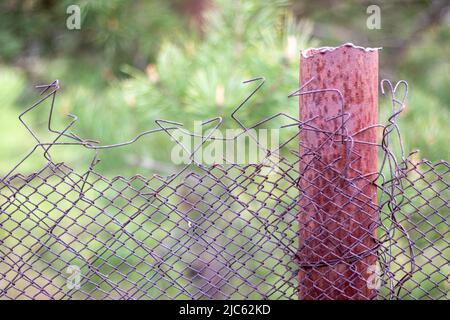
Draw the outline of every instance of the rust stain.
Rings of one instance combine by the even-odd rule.
[[[299,184],[301,195],[299,202],[300,210],[298,217],[300,229],[300,246],[298,254],[300,266],[298,295],[302,299],[373,299],[377,291],[367,288],[367,268],[376,263],[377,257],[374,252],[350,262],[346,257],[351,256],[360,256],[375,244],[374,233],[370,228],[378,218],[376,188],[368,179],[356,179],[352,186],[346,178],[357,178],[366,174],[377,171],[377,148],[366,144],[355,144],[352,152],[348,155],[349,143],[335,142],[318,147],[330,137],[321,132],[302,131],[300,137],[305,148],[300,148],[301,155],[300,170],[303,176]],[[301,58],[300,80],[301,84],[314,77],[312,85],[316,88],[333,88],[341,91],[345,100],[345,112],[351,114],[351,118],[345,127],[349,135],[357,132],[366,127],[377,123],[378,103],[378,52],[374,50],[364,50],[353,47],[342,46],[336,49],[317,53],[311,52],[307,58]],[[312,124],[318,128],[327,131],[339,129],[341,125],[341,106],[337,94],[330,92],[322,94],[306,95],[300,96],[300,120],[304,121],[315,116],[319,116]],[[358,141],[376,142],[376,128],[358,134]],[[316,150],[315,155],[307,155],[306,150]],[[351,168],[346,170],[350,162]],[[336,140],[343,137],[335,136]],[[339,261],[334,264],[329,261]]]

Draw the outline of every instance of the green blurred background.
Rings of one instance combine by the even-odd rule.
[[[240,116],[249,124],[280,111],[298,115],[297,101],[286,96],[298,86],[299,50],[311,46],[335,46],[349,41],[359,45],[382,47],[380,62],[380,78],[386,77],[395,81],[404,79],[409,82],[411,91],[406,110],[400,118],[407,151],[417,148],[421,150],[420,156],[432,160],[449,159],[448,124],[450,120],[450,46],[449,7],[447,1],[283,1],[178,0],[129,1],[107,0],[101,1],[3,0],[0,5],[0,132],[0,174],[5,174],[34,144],[16,117],[39,97],[33,86],[59,79],[62,87],[56,102],[55,127],[61,129],[69,122],[66,113],[76,114],[79,119],[73,131],[82,137],[98,140],[105,145],[129,140],[144,130],[156,127],[154,120],[160,118],[183,122],[189,129],[195,121],[223,115],[226,127],[233,127],[229,112],[253,89],[251,85],[244,86],[241,81],[257,76],[263,76],[268,80],[262,92],[253,99]],[[135,146],[111,150],[101,154],[98,169],[110,174],[159,173],[165,174],[173,169],[168,161],[172,144],[163,133],[140,140]],[[75,166],[86,167],[93,153],[80,147],[60,147],[54,155]],[[49,103],[27,115],[26,119],[44,141],[52,138],[46,127]],[[371,30],[366,27],[367,7],[375,3],[381,8],[381,30]],[[67,30],[67,7],[73,4],[81,6],[81,30]],[[38,154],[20,167],[22,172],[35,169],[43,163],[42,154]],[[384,121],[389,112],[389,102],[382,100],[380,113]]]
[[[416,157],[437,160],[450,158],[448,127],[450,119],[450,8],[447,1],[337,1],[331,0],[293,1],[172,0],[138,1],[103,0],[99,1],[3,0],[0,5],[0,176],[5,175],[34,145],[34,141],[17,119],[18,115],[40,97],[33,86],[59,79],[62,88],[56,100],[55,127],[61,129],[69,123],[68,112],[77,115],[78,121],[73,131],[82,137],[98,140],[103,144],[112,144],[129,140],[143,131],[156,127],[154,120],[160,118],[183,122],[189,130],[194,122],[218,116],[224,117],[224,127],[234,127],[229,114],[255,86],[242,84],[243,80],[263,75],[268,81],[261,91],[240,113],[243,123],[250,124],[281,111],[298,116],[298,101],[286,97],[298,87],[299,50],[313,46],[333,46],[348,42],[364,46],[383,47],[380,58],[380,77],[397,81],[404,78],[410,85],[410,94],[406,109],[399,119],[407,152],[417,148],[421,151]],[[153,173],[165,174],[175,172],[169,159],[172,143],[165,134],[144,137],[132,146],[100,152],[101,163],[95,169],[110,176],[141,174],[148,177]],[[437,290],[433,295],[438,298],[449,287],[442,274],[449,274],[440,257],[436,256],[439,261],[416,274],[414,280]],[[67,146],[54,148],[52,155],[57,161],[64,161],[81,172],[87,169],[93,154],[84,148]],[[416,245],[433,257],[436,249],[448,258],[448,224],[437,215],[442,230],[440,243],[415,235]],[[48,102],[27,115],[25,119],[44,142],[56,138],[47,131]],[[80,30],[68,30],[66,26],[66,8],[73,3],[80,6],[82,18]],[[381,8],[381,30],[371,30],[366,27],[367,7],[375,3]],[[38,152],[17,170],[24,173],[39,169],[44,163],[43,154]],[[7,233],[17,227],[15,221],[6,218],[4,248],[17,248],[17,241]],[[417,213],[414,208],[405,207],[402,217],[414,217],[425,223],[425,215],[435,213],[430,206]],[[60,214],[47,203],[34,198],[41,208],[34,211],[45,216]],[[380,121],[386,121],[391,107],[388,99],[380,99]],[[162,238],[173,227],[169,224],[144,226],[143,230],[159,229]],[[33,256],[32,244],[37,242],[33,233],[24,242],[23,250]],[[94,211],[84,215],[74,210],[70,215],[82,225],[81,219],[98,215]],[[439,200],[432,194],[424,200],[411,192],[409,197],[429,204]],[[35,221],[28,219],[20,229],[27,234],[35,227]],[[422,288],[416,288],[412,296],[422,298]],[[126,261],[116,252],[112,259],[107,251],[108,259]],[[91,240],[92,252],[98,253],[97,242]],[[24,198],[38,197],[32,188]],[[281,263],[275,271],[286,274]],[[15,212],[15,220],[20,220],[21,212]],[[145,258],[145,252],[131,257]],[[449,216],[445,207],[439,214]],[[402,277],[403,262],[397,275]],[[156,246],[149,240],[147,246]],[[123,216],[131,213],[124,209]],[[184,270],[182,265],[171,264]]]

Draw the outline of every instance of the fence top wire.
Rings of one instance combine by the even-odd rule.
[[[314,77],[288,97],[335,92],[341,101],[341,110],[333,117],[321,120],[337,124],[332,132],[316,127],[317,116],[302,121],[281,111],[249,126],[239,118],[240,112],[265,83],[264,78],[260,77],[243,82],[257,85],[230,115],[241,131],[232,137],[218,138],[213,133],[224,124],[220,116],[201,122],[214,128],[205,135],[198,135],[183,128],[181,123],[161,119],[155,120],[155,128],[142,132],[129,141],[106,145],[71,132],[78,118],[69,114],[71,121],[62,131],[52,126],[55,98],[60,87],[58,81],[39,86],[41,98],[19,115],[19,119],[37,143],[0,181],[0,276],[0,297],[8,299],[207,299],[226,298],[249,299],[296,299],[305,287],[317,289],[319,278],[333,279],[315,298],[330,299],[330,292],[337,292],[344,298],[434,299],[449,298],[450,223],[449,218],[449,164],[445,161],[435,163],[416,159],[412,153],[406,156],[398,123],[399,116],[404,109],[409,86],[404,80],[394,84],[387,80],[381,80],[381,93],[390,97],[392,111],[386,124],[377,124],[350,135],[346,127],[353,115],[345,111],[345,101],[341,92],[335,88],[309,89],[314,82]],[[98,151],[132,144],[145,136],[164,132],[188,153],[189,162],[174,174],[163,177],[158,175],[108,178],[94,170],[98,160]],[[205,165],[197,161],[195,155],[203,145],[212,141],[232,141],[248,134],[265,156],[259,164],[235,164],[224,159],[224,164]],[[359,157],[355,145],[370,143],[357,138],[362,131],[378,128],[382,132],[380,142],[375,144],[381,155],[379,171],[368,174],[361,173],[353,165],[352,157]],[[94,155],[87,171],[80,174],[64,163],[53,162],[52,153],[55,146],[79,146],[93,151]],[[336,159],[322,159],[318,149],[309,148],[299,140],[303,132],[318,132],[324,136],[323,150],[340,143],[348,156],[341,167],[336,166]],[[275,149],[269,149],[250,134],[251,130],[266,126],[274,119],[289,121],[275,129],[291,129],[292,133]],[[49,142],[42,141],[23,117],[50,99],[47,129],[56,136]],[[367,284],[374,287],[374,295],[366,296],[353,287],[348,272],[338,266],[348,267],[354,274],[372,272]],[[27,175],[20,173],[20,167],[35,151],[42,151],[47,163],[42,169]],[[177,130],[202,142],[192,151],[174,136]],[[349,205],[363,212],[378,212],[379,220],[369,218],[356,221],[349,213]],[[369,185],[376,185],[378,201],[364,197],[364,190]],[[322,197],[331,186],[338,197],[325,199],[323,206],[317,204],[316,196]],[[314,221],[302,219],[302,213],[311,205],[316,213]],[[320,161],[322,172],[311,166],[312,161]],[[340,182],[326,180],[335,175]],[[351,186],[351,195],[345,188],[340,185]],[[309,274],[302,281],[298,274]],[[330,271],[338,274],[329,277]]]

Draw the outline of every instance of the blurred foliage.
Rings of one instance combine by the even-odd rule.
[[[255,86],[254,84],[243,85],[241,81],[263,75],[268,81],[263,92],[252,100],[248,109],[242,111],[239,116],[246,124],[251,124],[276,111],[275,106],[280,106],[295,115],[297,111],[297,101],[286,99],[287,94],[298,86],[298,51],[302,48],[317,44],[309,39],[312,25],[307,22],[297,22],[289,11],[289,4],[285,1],[278,1],[268,6],[256,1],[217,1],[204,13],[201,26],[190,27],[191,33],[173,33],[181,28],[183,21],[175,18],[176,10],[171,13],[160,13],[175,23],[171,29],[164,25],[154,30],[143,31],[139,21],[127,19],[127,15],[115,15],[124,5],[120,2],[111,2],[104,9],[99,3],[92,9],[89,5],[80,31],[62,31],[61,37],[74,37],[78,40],[79,51],[71,52],[69,47],[59,54],[42,54],[25,58],[38,64],[23,70],[31,75],[20,75],[22,86],[15,91],[27,93],[16,105],[29,103],[38,96],[28,89],[24,76],[35,82],[47,83],[57,78],[62,82],[62,95],[57,100],[58,117],[54,120],[61,129],[68,120],[63,116],[68,113],[76,114],[79,118],[74,131],[81,136],[100,140],[104,145],[129,140],[144,130],[156,127],[154,120],[160,118],[183,122],[189,130],[195,121],[221,116],[225,117],[225,126],[234,126],[230,119],[230,113]],[[113,149],[103,156],[99,169],[112,170],[126,174],[130,163],[138,163],[140,168],[130,172],[154,171],[164,167],[170,153],[170,142],[164,134],[149,138],[145,138],[131,148]],[[112,33],[109,41],[101,42],[101,34],[109,31],[104,15],[133,30],[131,34],[143,41],[148,38],[158,42],[158,50],[155,56],[141,46],[138,54],[128,48],[128,55],[118,52],[110,57],[108,48],[123,46],[119,34]],[[48,114],[43,109],[49,106],[40,106],[41,111],[36,110],[28,116],[42,136],[49,137],[44,128]],[[65,160],[77,160],[81,163],[86,163],[85,155],[91,157],[91,152],[63,150],[57,155],[68,154]],[[130,58],[133,54],[142,56],[145,51],[148,55],[144,68]],[[161,27],[167,35],[159,42],[158,31]],[[152,11],[144,3],[139,10]],[[86,41],[92,44],[88,49],[83,48]],[[96,32],[92,32],[93,24],[99,27]],[[12,117],[4,121],[14,122]],[[103,51],[94,53],[100,47]],[[186,26],[191,25],[187,19]]]
[[[296,99],[287,99],[287,94],[298,86],[298,49],[319,45],[333,45],[351,41],[362,45],[383,46],[381,57],[381,75],[396,80],[403,78],[410,82],[411,92],[407,110],[401,117],[407,150],[420,148],[423,156],[435,160],[450,157],[445,126],[450,118],[449,71],[450,35],[447,12],[440,1],[417,1],[402,10],[396,10],[401,4],[380,1],[382,30],[368,30],[365,25],[367,3],[356,1],[341,2],[326,0],[311,2],[273,1],[270,5],[257,1],[196,0],[146,1],[78,1],[82,15],[81,31],[66,29],[67,7],[72,1],[7,0],[1,3],[0,38],[2,45],[0,52],[0,94],[2,113],[1,170],[4,174],[32,145],[15,117],[38,97],[32,86],[60,79],[62,90],[56,102],[56,127],[63,128],[68,122],[67,113],[76,114],[79,118],[74,131],[81,136],[110,144],[129,140],[144,130],[156,127],[154,119],[161,118],[182,122],[189,130],[194,122],[219,116],[224,117],[224,127],[233,127],[229,114],[257,84],[253,83],[243,85],[242,81],[258,76],[266,77],[267,82],[263,89],[239,114],[244,123],[251,124],[279,111],[297,114]],[[167,161],[172,143],[163,134],[141,139],[137,145],[109,151],[103,156],[99,168],[115,174],[128,174],[170,170]],[[41,137],[51,138],[45,130],[48,104],[26,116]],[[66,161],[85,164],[92,153],[76,148],[59,148],[58,155]],[[35,169],[41,162],[37,159],[25,162],[23,170]],[[382,99],[381,114],[387,115],[389,106]],[[323,10],[328,5],[334,10]]]
[[[157,127],[153,120],[160,118],[177,121],[192,129],[193,122],[223,116],[225,128],[235,126],[229,114],[255,87],[255,83],[241,84],[245,80],[263,75],[267,80],[265,86],[238,115],[244,123],[250,124],[281,111],[297,116],[298,104],[296,99],[287,99],[287,95],[298,87],[299,49],[320,45],[331,46],[351,41],[359,45],[383,47],[380,58],[381,76],[395,80],[406,79],[410,85],[410,94],[406,110],[399,118],[407,152],[418,147],[421,156],[431,160],[450,159],[450,152],[447,126],[450,120],[450,33],[448,7],[445,1],[338,1],[332,0],[298,1],[276,0],[269,3],[255,0],[240,1],[220,0],[173,0],[131,1],[109,0],[90,1],[84,0],[5,0],[0,3],[0,156],[0,174],[5,174],[33,147],[34,142],[16,117],[40,97],[32,86],[60,80],[62,88],[56,102],[55,127],[62,128],[68,123],[67,113],[79,116],[74,131],[83,138],[91,138],[109,144],[130,140],[142,131]],[[100,155],[101,162],[98,169],[111,175],[141,173],[169,173],[172,168],[169,160],[171,142],[164,133],[144,138],[132,146],[107,151]],[[93,153],[80,147],[58,147],[55,158],[86,169]],[[26,116],[40,137],[47,141],[53,136],[47,131],[48,103]],[[382,30],[369,30],[366,26],[366,7],[376,3],[381,7]],[[67,5],[79,4],[82,14],[81,30],[66,29]],[[39,168],[44,161],[41,153],[24,163],[19,171],[26,172]],[[381,99],[380,120],[385,121],[390,111],[389,101]]]
[[[154,59],[159,49],[159,44],[162,38],[172,37],[183,32],[183,24],[179,17],[172,9],[170,1],[129,1],[113,0],[91,1],[84,0],[75,2],[70,0],[22,1],[8,0],[1,3],[2,18],[0,22],[0,39],[2,43],[2,50],[1,59],[7,62],[15,61],[22,58],[33,56],[37,58],[67,58],[79,65],[87,63],[93,65],[99,63],[106,68],[110,68],[114,71],[118,71],[118,67],[125,63],[144,67],[148,61]],[[80,7],[82,16],[81,20],[82,28],[79,32],[66,29],[67,7],[74,4]]]

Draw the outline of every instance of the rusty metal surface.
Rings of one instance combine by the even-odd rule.
[[[303,299],[342,299],[346,298],[359,299],[369,299],[376,296],[376,290],[367,288],[368,273],[367,268],[376,264],[377,256],[376,222],[379,214],[377,203],[377,189],[373,181],[377,174],[377,163],[378,83],[378,50],[368,51],[348,45],[331,50],[302,53],[300,78],[301,84],[309,82],[304,91],[311,93],[300,95],[300,118],[302,122],[310,121],[310,126],[300,131],[300,199],[299,225],[300,229],[300,249],[299,297]],[[312,87],[316,90],[307,90]]]
[[[103,145],[70,132],[76,118],[64,130],[56,130],[50,125],[54,99],[59,88],[57,82],[41,87],[43,98],[24,112],[20,118],[37,144],[0,182],[0,299],[296,299],[303,298],[447,299],[449,294],[450,206],[450,165],[445,161],[434,163],[404,155],[397,119],[404,107],[405,96],[397,89],[407,87],[404,81],[394,84],[384,79],[381,83],[382,93],[388,95],[392,103],[392,113],[385,124],[377,124],[383,132],[375,147],[381,156],[375,175],[371,173],[376,159],[364,165],[347,156],[365,152],[356,140],[374,138],[370,130],[361,138],[360,127],[346,126],[354,115],[352,107],[343,104],[348,121],[340,122],[328,118],[332,110],[313,121],[318,125],[332,122],[336,132],[319,128],[311,131],[311,119],[299,119],[280,112],[249,126],[239,119],[239,112],[264,83],[264,79],[256,78],[246,82],[257,86],[231,116],[244,131],[258,127],[272,119],[283,117],[292,123],[276,128],[291,129],[288,141],[282,144],[275,162],[272,154],[267,154],[268,162],[244,165],[231,163],[208,166],[196,162],[193,156],[189,164],[170,176],[105,177],[96,171],[97,156],[93,158],[88,170],[79,172],[66,164],[54,161],[52,157],[58,150],[55,146],[76,146],[93,151],[131,144],[142,136],[160,132],[168,134],[181,129],[178,123],[158,119],[156,128],[145,132],[126,142],[113,145]],[[44,101],[52,101],[48,127],[56,137],[51,142],[42,141],[21,118],[25,113],[40,107]],[[333,102],[333,94],[307,92],[325,89],[344,95],[345,88],[316,87],[311,80],[289,96],[312,97],[306,103],[320,104],[318,96]],[[21,173],[21,165],[35,152],[41,152],[46,160],[45,166],[31,174]],[[338,160],[339,172],[347,172],[340,182],[330,179],[330,155],[345,150],[345,160]],[[308,157],[327,159],[312,173],[303,165]],[[321,188],[339,195],[323,201],[307,188]],[[337,214],[325,217],[310,207],[317,202]],[[314,145],[314,155],[299,152],[299,135],[302,146]],[[327,280],[328,287],[322,282],[313,290],[316,275]],[[223,120],[215,118],[205,122],[219,127]],[[317,136],[306,142],[305,132],[316,132]],[[74,267],[80,268],[78,283],[74,283]],[[313,141],[328,137],[326,143],[319,147]],[[309,223],[321,231],[313,233],[304,224]],[[373,191],[372,183],[378,191],[378,201],[370,195]],[[354,281],[356,276],[358,285],[350,288],[346,284]],[[355,212],[368,210],[367,219]],[[402,154],[394,154],[394,148],[401,148]],[[211,135],[203,137],[203,143],[211,139]],[[353,136],[353,148],[347,146]],[[277,170],[262,170],[268,166]]]

